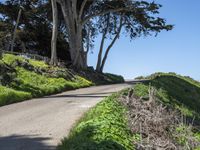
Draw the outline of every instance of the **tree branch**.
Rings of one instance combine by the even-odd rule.
[[[83,13],[83,11],[88,0],[84,0],[81,6],[81,8],[79,14],[79,18],[80,20]]]
[[[103,72],[103,69],[108,56],[108,54],[110,50],[116,41],[119,37],[121,30],[123,26],[123,20],[121,16],[120,21],[120,23],[118,31],[115,36],[114,38],[106,50],[105,54],[102,61],[100,69],[100,72]]]
[[[125,11],[133,11],[133,10],[125,8],[119,8],[115,9],[111,9],[101,12],[96,13],[86,17],[84,20],[83,18],[82,25],[84,25],[91,19],[95,17],[104,15],[110,13],[118,12]]]

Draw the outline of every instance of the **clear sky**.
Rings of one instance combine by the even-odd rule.
[[[109,72],[123,75],[124,77],[128,79],[141,75],[148,75],[155,72],[175,72],[183,75],[187,75],[192,77],[200,81],[200,0],[157,0],[155,1],[163,5],[160,16],[166,18],[168,23],[176,25],[173,31],[166,32],[164,31],[156,37],[152,37],[140,38],[135,40],[131,42],[128,38],[123,37],[119,40],[117,42],[109,54],[108,61],[105,67],[105,72]],[[89,54],[89,65],[96,65],[96,61],[100,38],[96,42],[96,46],[94,50],[94,54]]]
[[[200,81],[200,14],[200,0],[154,0],[162,5],[160,17],[166,18],[168,23],[176,25],[173,31],[165,32],[160,33],[157,37],[152,37],[140,38],[133,40],[135,41],[130,42],[129,38],[123,37],[120,38],[112,49],[109,55],[108,60],[105,66],[105,72],[109,72],[123,75],[127,79],[133,78],[137,76],[144,75],[148,75],[155,72],[175,72],[183,75],[187,75],[192,77]],[[96,39],[95,47],[93,53],[89,55],[89,65],[96,66],[96,62],[98,50],[99,49],[100,37]]]

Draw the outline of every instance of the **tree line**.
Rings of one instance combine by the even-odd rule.
[[[12,38],[12,32],[17,19],[16,16],[20,6],[24,8],[17,32],[15,44],[15,49],[18,49],[31,50],[35,49],[39,54],[45,55],[51,57],[51,65],[57,65],[58,57],[70,61],[72,66],[82,69],[87,69],[87,58],[89,51],[91,51],[94,46],[96,37],[101,35],[101,40],[100,47],[98,51],[98,55],[96,67],[96,71],[102,72],[109,54],[113,46],[122,34],[133,40],[136,38],[143,36],[156,35],[163,30],[169,31],[174,27],[166,23],[166,19],[158,17],[161,5],[154,2],[135,0],[58,0],[36,0],[32,1],[24,0],[8,0],[5,2],[0,4],[0,15],[1,13],[0,25],[1,29],[0,34],[0,46],[8,49],[10,48],[9,39],[8,33],[11,33]],[[106,48],[105,44],[106,39],[110,42]]]

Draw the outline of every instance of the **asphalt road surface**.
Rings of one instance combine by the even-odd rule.
[[[67,136],[70,130],[73,126],[79,119],[87,110],[95,105],[99,102],[105,97],[115,92],[128,87],[132,86],[133,82],[128,83],[102,86],[97,86],[70,91],[59,94],[31,100],[5,106],[0,107],[0,150],[55,150],[62,138]]]

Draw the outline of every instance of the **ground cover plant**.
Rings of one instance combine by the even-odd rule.
[[[120,103],[117,99],[118,98],[120,94],[114,94],[98,104],[88,112],[85,115],[79,122],[72,130],[69,137],[64,139],[60,145],[58,147],[59,150],[95,150],[132,150],[133,148],[132,144],[132,140],[133,138],[127,125],[128,125],[128,121],[126,116],[126,112],[127,112],[126,108],[122,105]]]
[[[31,94],[26,92],[18,91],[2,86],[0,86],[0,106],[2,106],[6,104],[10,104],[14,102],[18,102],[28,99],[32,98],[32,95]]]
[[[0,106],[4,105],[25,100],[35,97],[39,97],[60,92],[67,90],[77,89],[78,88],[87,87],[93,85],[93,83],[84,78],[74,74],[71,74],[62,68],[49,66],[49,65],[42,61],[38,61],[30,59],[25,58],[21,56],[16,56],[9,54],[5,54],[1,62],[1,81],[0,102],[1,100]],[[4,82],[8,80],[9,78],[9,82]],[[10,73],[12,69],[12,73]]]
[[[4,87],[4,92],[5,93],[1,92],[1,96],[5,98],[1,101],[3,101],[1,105],[4,105],[32,98],[37,97],[58,93],[63,91],[86,87],[99,84],[106,84],[124,82],[123,77],[115,75],[109,74],[100,74],[94,71],[83,71],[80,73],[72,69],[67,69],[69,68],[63,67],[53,66],[49,65],[43,61],[41,61],[30,59],[25,56],[17,56],[9,54],[4,54],[2,60],[0,60],[0,79],[1,87]],[[17,94],[17,96],[9,97],[8,94],[5,94],[8,89],[17,92],[12,92],[13,94]],[[31,96],[23,96],[25,92],[27,94]],[[97,82],[100,81],[101,83]]]

